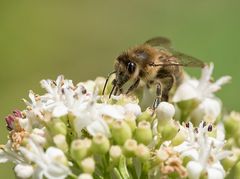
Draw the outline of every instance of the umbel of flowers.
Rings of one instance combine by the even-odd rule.
[[[185,75],[184,81],[173,93],[169,102],[162,102],[154,112],[150,107],[146,109],[141,108],[139,104],[140,100],[134,94],[128,95],[112,96],[109,100],[108,95],[101,95],[105,80],[104,78],[98,78],[94,81],[89,81],[75,85],[71,80],[66,80],[63,76],[59,76],[56,81],[50,80],[41,80],[41,86],[47,91],[42,96],[30,91],[28,100],[24,100],[27,109],[21,110],[16,110],[10,115],[6,117],[6,124],[9,131],[8,142],[0,147],[0,163],[13,162],[15,175],[19,178],[44,178],[59,179],[64,178],[95,179],[112,179],[185,178],[196,179],[200,178],[219,179],[229,176],[240,177],[239,149],[240,143],[240,114],[236,112],[222,114],[222,102],[213,94],[229,81],[231,77],[225,76],[215,81],[212,80],[213,63],[203,69],[200,80]],[[111,83],[106,90],[109,94],[111,87]]]

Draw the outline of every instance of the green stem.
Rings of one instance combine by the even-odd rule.
[[[119,169],[121,176],[125,179],[131,179],[131,178],[128,171],[126,161],[126,159],[123,155],[120,159],[119,165]]]
[[[117,179],[125,179],[123,178],[122,177],[118,169],[116,168],[114,168],[113,171],[116,178]]]

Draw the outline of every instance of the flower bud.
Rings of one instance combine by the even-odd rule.
[[[114,121],[112,127],[112,135],[113,139],[118,143],[116,144],[123,145],[126,140],[131,138],[132,137],[132,133],[131,129],[128,124],[124,121]]]
[[[29,178],[33,175],[34,171],[33,167],[31,165],[23,164],[19,164],[14,168],[15,174],[16,172],[17,177],[22,178]]]
[[[153,137],[153,136],[150,123],[145,121],[143,121],[139,123],[137,129],[135,130],[134,137],[137,141],[138,143],[142,143],[146,145],[147,145],[152,141]]]
[[[73,159],[78,162],[88,155],[90,153],[90,149],[92,144],[91,140],[87,139],[82,139],[84,140],[78,139],[76,140],[75,140],[71,143],[71,147],[70,152]]]
[[[56,146],[60,149],[65,153],[68,152],[68,145],[66,139],[67,138],[63,135],[61,134],[57,134],[59,135],[54,136],[53,140]]]
[[[231,114],[227,117],[224,119],[224,125],[226,132],[226,138],[230,138],[234,136],[236,136],[236,131],[239,131],[240,128],[238,124],[239,124],[240,120],[240,116],[239,114],[235,112],[231,112]]]
[[[173,105],[167,102],[161,102],[157,108],[156,111],[156,113],[158,120],[168,120],[172,119],[175,113],[175,109]]]
[[[152,116],[153,112],[150,108],[146,108],[148,109],[142,113],[142,114],[137,117],[137,120],[138,122],[143,121],[147,121],[151,123],[152,123],[152,122],[154,119],[153,114]]]
[[[103,154],[103,155],[107,153],[108,152],[110,147],[110,143],[108,139],[105,135],[98,133],[97,135],[93,137],[92,144],[92,149],[94,153],[99,154]]]
[[[90,158],[87,158],[81,161],[81,167],[84,173],[87,173],[92,174],[94,172],[95,168],[95,163],[94,159],[89,157]]]
[[[46,139],[46,135],[44,129],[40,129],[36,128],[34,129],[33,129],[31,134],[30,135],[31,137],[34,141],[35,142],[41,145],[41,146],[45,145],[47,140]]]
[[[183,130],[179,130],[174,138],[172,139],[172,143],[170,143],[174,146],[177,146],[184,142],[187,136],[186,135],[184,131]]]
[[[117,164],[119,162],[120,158],[122,155],[122,149],[118,146],[112,146],[110,149],[109,153],[111,158],[113,162],[113,163]]]
[[[80,174],[78,177],[78,179],[93,179],[92,175],[91,174],[83,173],[84,174]]]
[[[187,165],[188,177],[191,179],[193,179],[200,178],[203,168],[201,164],[197,162],[193,161],[190,161]]]
[[[54,135],[60,134],[65,135],[67,134],[67,127],[64,122],[60,121],[59,121],[55,123],[53,122],[50,128],[50,130],[53,134]]]
[[[135,150],[137,149],[138,145],[137,146],[137,141],[133,139],[128,139],[124,144],[123,148],[124,154],[125,155],[128,157],[133,157],[135,154]]]
[[[148,161],[150,157],[150,152],[149,148],[142,144],[138,145],[138,146],[135,151],[135,155],[143,162]]]
[[[157,127],[158,131],[161,135],[163,140],[165,141],[166,140],[170,140],[174,138],[178,132],[179,129],[178,128],[174,122],[175,121],[169,121],[168,123],[162,126],[160,122],[160,125],[159,123]]]
[[[128,124],[131,129],[132,133],[136,128],[136,121],[135,116],[130,115],[129,114],[125,120],[127,124]]]

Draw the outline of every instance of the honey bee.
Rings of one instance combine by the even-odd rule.
[[[182,69],[183,66],[190,67],[196,67],[203,68],[206,64],[200,60],[196,58],[174,50],[171,48],[171,44],[170,40],[164,37],[155,37],[138,46],[129,49],[124,52],[117,57],[114,66],[115,70],[109,74],[106,80],[105,85],[103,91],[103,95],[104,95],[107,84],[111,75],[115,74],[115,78],[112,82],[113,87],[110,93],[109,98],[111,98],[112,94],[116,95],[123,94],[123,85],[132,79],[133,83],[127,90],[124,94],[128,94],[136,90],[141,82],[149,88],[150,86],[155,85],[156,89],[156,96],[155,100],[153,104],[153,110],[157,107],[161,101],[168,101],[169,97],[169,92],[173,86],[173,84],[179,85],[181,82],[183,74]]]

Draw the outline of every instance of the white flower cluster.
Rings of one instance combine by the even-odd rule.
[[[128,96],[124,95],[108,97],[100,95],[105,79],[101,78],[76,85],[70,80],[66,80],[63,76],[59,76],[56,81],[50,80],[41,80],[41,86],[47,91],[43,96],[30,91],[29,95],[30,101],[24,100],[28,108],[22,111],[16,110],[13,114],[6,117],[7,128],[9,132],[9,139],[6,145],[0,146],[0,163],[10,161],[16,164],[14,170],[18,178],[92,178],[158,178],[171,176],[177,178],[199,178],[204,176],[210,179],[215,178],[225,178],[229,165],[223,166],[222,161],[233,155],[230,147],[226,145],[225,132],[225,123],[218,121],[221,113],[221,101],[212,94],[231,79],[225,76],[215,82],[210,81],[213,68],[212,63],[209,67],[205,67],[200,80],[193,79],[186,77],[183,83],[178,88],[172,98],[172,103],[162,102],[155,111],[149,108],[142,112],[141,108],[138,103],[138,99],[134,95]],[[107,89],[112,87],[107,85]]]

